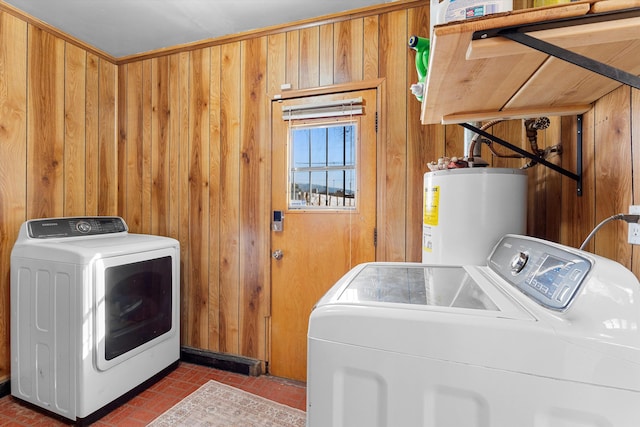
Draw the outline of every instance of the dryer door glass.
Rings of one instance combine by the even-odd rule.
[[[110,360],[138,347],[171,330],[172,310],[172,258],[168,256],[164,257],[110,267],[105,270],[105,359]]]

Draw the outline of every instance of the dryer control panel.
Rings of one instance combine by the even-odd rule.
[[[563,310],[570,304],[592,267],[592,261],[578,253],[558,246],[524,237],[514,236],[504,236],[489,258],[489,267],[503,278],[522,292],[540,304],[550,309]]]
[[[126,233],[128,229],[123,219],[119,217],[106,217],[72,217],[41,219],[27,221],[27,228],[29,237],[39,239],[71,237],[118,233]]]

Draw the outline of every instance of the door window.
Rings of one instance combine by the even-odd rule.
[[[356,157],[357,125],[355,121],[343,121],[329,124],[295,125],[290,127],[289,138],[290,143],[288,209],[341,209],[350,210],[357,207],[357,182]]]

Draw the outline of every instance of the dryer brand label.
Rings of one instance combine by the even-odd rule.
[[[438,226],[439,210],[439,202],[440,186],[435,186],[433,187],[425,188],[424,193],[423,221],[423,225]]]

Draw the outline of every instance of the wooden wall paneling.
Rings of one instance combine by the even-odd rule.
[[[281,84],[286,82],[286,63],[287,41],[287,33],[278,33],[280,34],[269,35],[267,41],[268,57],[268,61],[266,65],[267,93],[270,97],[281,92]]]
[[[596,184],[599,177],[599,171],[597,166],[596,145],[597,144],[595,130],[596,116],[594,107],[583,115],[583,167],[582,179],[583,195],[577,203],[579,216],[568,221],[578,222],[575,238],[580,242],[577,246],[581,245],[596,224],[596,205],[597,201]],[[596,241],[592,240],[586,250],[595,251],[595,242]]]
[[[99,112],[100,110],[98,57],[92,54],[86,54],[86,75],[85,88],[86,94],[84,102],[85,113],[84,134],[85,147],[84,172],[85,204],[84,209],[84,213],[89,216],[94,216],[98,215],[98,199],[100,191],[98,186],[99,160]],[[113,203],[118,203],[115,199]]]
[[[560,223],[560,233],[557,241],[572,247],[580,247],[590,231],[589,227],[594,223],[594,192],[595,188],[594,139],[593,112],[587,112],[582,119],[582,196],[577,195],[577,182],[567,177],[562,177],[562,198],[557,212],[561,218]],[[573,172],[577,172],[577,148],[578,126],[577,118],[573,116],[562,117],[562,167]],[[593,240],[586,249],[593,251]]]
[[[240,148],[241,98],[241,63],[240,42],[222,46],[221,55],[221,111],[220,136],[221,164],[220,183],[221,187],[220,210],[220,246],[221,250],[220,261],[220,351],[239,354],[239,292],[240,244],[239,239],[241,226],[240,219],[240,187],[239,183],[240,157]],[[293,37],[297,42],[297,36]]]
[[[300,36],[299,45],[300,53],[299,88],[307,88],[319,86],[320,78],[320,60],[319,27],[316,26],[300,30]]]
[[[410,85],[417,82],[418,78],[415,63],[415,52],[407,47],[408,60],[406,62],[407,87],[405,88],[407,104],[407,192],[406,215],[407,220],[406,235],[406,261],[422,261],[422,238],[416,239],[415,236],[422,236],[423,216],[423,189],[424,173],[428,171],[427,163],[435,158],[435,146],[429,143],[434,126],[424,126],[414,117],[419,117],[421,112],[421,104],[410,91]],[[429,16],[428,7],[410,9],[408,13],[408,29],[407,34],[412,35],[429,34]],[[365,47],[367,44],[367,37],[365,37]]]
[[[382,261],[404,261],[406,257],[406,221],[405,208],[407,200],[407,187],[406,178],[407,156],[406,137],[408,82],[403,70],[407,69],[408,52],[407,45],[408,36],[406,24],[407,20],[407,12],[403,10],[389,13],[380,17],[379,45],[380,49],[380,77],[386,78],[387,97],[385,110],[380,113],[386,115],[386,135],[378,135],[384,139],[386,170],[386,175],[381,178],[380,185],[384,186],[383,213],[382,223],[384,230],[378,230],[378,237],[383,233],[384,252]]]
[[[209,282],[209,143],[210,131],[209,127],[210,67],[210,48],[190,52],[189,115],[190,148],[189,153],[189,242],[190,264],[188,272],[190,277],[188,321],[191,328],[190,342],[197,348],[209,348],[208,338],[209,316],[208,308]]]
[[[150,233],[165,236],[169,235],[169,223],[170,219],[169,210],[170,195],[169,164],[171,156],[170,147],[170,115],[169,98],[170,94],[169,87],[169,58],[165,56],[151,60],[152,71],[151,76],[151,145],[150,149],[151,163],[151,189],[150,220]]]
[[[154,108],[152,101],[152,67],[153,59],[149,59],[142,62],[143,69],[142,74],[142,103],[143,107],[142,112],[142,137],[141,141],[142,146],[141,171],[141,185],[142,191],[141,195],[142,200],[141,207],[141,221],[138,231],[145,234],[149,234],[151,230],[152,184],[151,185],[152,173],[152,165],[153,157],[157,154],[152,152],[152,138],[157,139],[157,135],[152,135],[152,119]]]
[[[631,100],[631,89],[627,86],[623,86],[598,100],[595,105],[595,140],[597,179],[595,188],[597,200],[595,214],[596,224],[614,214],[627,212],[632,200],[632,177],[631,128],[630,106]],[[627,224],[623,221],[614,221],[598,231],[594,237],[596,251],[599,255],[616,260],[627,267],[631,268],[631,248],[627,241]]]
[[[543,220],[547,209],[546,200],[544,189],[544,177],[540,175],[543,173],[538,167],[527,169],[527,218],[526,229],[528,235],[541,238],[545,238],[543,231],[544,224]]]
[[[28,70],[27,139],[28,167],[27,188],[28,210],[26,215],[30,218],[63,216],[64,184],[63,178],[64,160],[64,79],[60,77],[64,75],[64,42],[30,24],[28,31]]]
[[[525,169],[527,174],[527,205],[526,234],[541,238],[545,238],[545,218],[548,211],[545,184],[548,171],[546,167],[536,165]],[[524,126],[524,120],[514,120],[509,122],[504,122],[500,125],[497,125],[497,129],[506,124],[511,123],[517,123],[519,126],[517,131],[513,130],[509,135],[514,139],[509,139],[503,135],[501,137],[527,151],[532,152],[531,146],[526,136],[526,132]],[[524,167],[530,161],[526,158],[520,159],[500,159],[497,157],[493,157],[492,166],[511,167]],[[508,149],[494,143],[494,149],[501,153],[512,155],[514,153]],[[545,143],[545,131],[538,132],[538,145],[543,147]]]
[[[1,266],[6,266],[2,288],[8,296],[10,251],[21,223],[28,218],[94,214],[101,214],[100,207],[104,207],[104,214],[114,214],[117,203],[117,151],[116,126],[117,78],[115,65],[100,60],[48,33],[2,13],[0,20],[2,39],[11,43],[0,43],[2,61],[10,61],[6,67],[2,66],[2,119],[7,118],[12,123],[2,123],[4,152],[1,177],[11,177],[11,186],[3,190],[2,219],[3,237]],[[0,362],[0,369],[9,363],[7,351],[6,356],[7,364]],[[8,324],[9,309],[3,310]],[[9,307],[8,298],[1,308]],[[99,183],[100,174],[106,175]]]
[[[209,315],[208,335],[209,349],[215,350],[219,349],[220,335],[220,263],[221,251],[220,239],[221,185],[220,179],[221,173],[221,131],[220,127],[221,119],[220,115],[221,109],[221,48],[217,46],[211,48],[211,55],[210,96],[209,100],[210,120],[209,169],[209,254],[209,288],[208,292],[209,308]]]
[[[86,179],[86,141],[85,137],[86,119],[85,99],[86,95],[86,59],[87,55],[84,50],[68,44],[65,49],[64,84],[64,156],[64,209],[64,216],[85,215]]]
[[[99,184],[98,215],[116,215],[118,211],[119,176],[118,171],[118,162],[119,158],[118,145],[117,103],[119,98],[118,85],[118,71],[115,65],[101,58],[98,65],[99,77],[99,115],[98,119],[99,149]]]
[[[143,62],[127,64],[127,114],[126,121],[127,125],[126,140],[126,166],[125,187],[120,189],[125,192],[123,211],[124,218],[132,232],[141,232],[142,222],[142,203],[143,167],[142,163],[143,149],[143,142],[144,110],[142,90],[143,74]]]
[[[165,204],[167,211],[167,235],[179,240],[180,210],[180,122],[180,96],[179,85],[180,81],[179,70],[179,55],[175,54],[167,57],[167,72],[165,88],[167,92],[166,118],[167,150],[167,187],[168,199]]]
[[[179,211],[178,215],[179,223],[178,228],[181,251],[181,340],[184,345],[193,346],[191,329],[195,326],[190,323],[189,314],[192,304],[190,293],[191,285],[189,269],[191,264],[190,241],[190,218],[189,214],[190,206],[189,194],[190,182],[190,136],[189,121],[190,91],[189,87],[191,62],[189,52],[182,52],[172,57],[173,64],[171,80],[177,87],[171,92],[178,95],[172,101],[174,114],[172,115],[173,121],[177,128],[173,135],[178,137],[177,141],[179,157],[179,182],[177,198]]]
[[[500,122],[487,129],[489,133],[525,150],[531,151],[530,146],[526,138],[523,124],[523,120],[509,120]],[[521,168],[526,163],[526,159],[506,157],[493,156],[486,144],[483,144],[482,151],[482,157],[490,163],[491,167],[502,168]],[[494,142],[493,146],[497,152],[507,156],[511,156],[518,153],[516,153]]]
[[[637,167],[640,165],[640,90],[636,89],[632,89],[631,111],[632,129],[631,139],[630,143],[633,157],[632,158],[632,164]],[[633,179],[632,186],[633,190],[632,201],[632,205],[640,205],[640,173],[633,173]],[[632,270],[637,277],[640,278],[640,246],[633,245],[632,248]]]
[[[368,81],[377,79],[379,75],[379,31],[378,33],[379,23],[378,16],[371,16],[363,18],[363,76],[363,80]],[[413,14],[417,16],[421,16],[423,15],[419,12]]]
[[[429,143],[433,148],[433,157],[428,159],[429,162],[433,161],[437,161],[437,159],[446,155],[446,133],[448,128],[446,126],[436,125],[434,129],[430,132],[430,136]]]
[[[267,291],[270,281],[270,216],[271,197],[270,174],[270,138],[269,131],[270,103],[267,96],[266,85],[267,41],[266,36],[242,42],[241,100],[249,101],[241,103],[240,174],[240,218],[242,226],[240,230],[240,255],[239,326],[240,354],[265,360],[264,350],[266,343],[265,318],[268,312],[269,295]],[[309,52],[316,52],[308,57],[317,57],[317,38],[309,46]],[[314,67],[317,73],[317,61]],[[309,76],[308,83],[313,79]]]
[[[275,94],[280,93],[280,84],[285,81],[286,71],[286,52],[287,38],[286,33],[281,33],[268,36],[267,41],[267,68],[266,72],[267,84],[267,94],[271,99]],[[271,301],[268,301],[267,318],[265,324],[266,332],[264,354],[264,360],[271,360],[271,350],[269,346],[271,339],[270,335],[271,327]],[[324,60],[322,51],[323,42],[322,29],[328,26],[321,26],[320,33],[320,73],[322,82]],[[272,150],[271,145],[272,137],[271,123],[272,119],[271,112],[269,112],[269,125],[268,146],[267,148],[271,154]],[[273,170],[272,155],[269,153],[269,170]],[[269,275],[269,294],[270,296],[271,288],[271,275]],[[269,253],[271,253],[271,236],[269,236]],[[276,209],[273,205],[269,209]]]
[[[445,138],[444,143],[445,149],[444,156],[449,157],[460,156],[464,155],[464,128],[456,124],[457,125],[445,125]]]
[[[118,167],[117,174],[118,181],[117,202],[117,214],[125,219],[126,215],[127,185],[128,187],[127,176],[128,132],[129,132],[128,121],[129,92],[128,88],[129,84],[129,65],[118,66],[117,73],[118,77],[117,86],[117,92],[119,96],[117,99],[117,127],[118,131],[117,142],[117,163]],[[99,72],[96,73],[99,79]],[[96,89],[100,86],[96,84]]]
[[[320,26],[319,27],[319,86],[326,86],[334,84],[334,24],[325,24]]]
[[[363,31],[363,18],[355,19],[338,22],[334,24],[334,84],[346,83],[363,80],[363,52],[364,48]],[[403,10],[402,14],[407,14]]]
[[[546,238],[546,217],[549,211],[554,212],[554,209],[550,209],[547,198],[546,180],[550,171],[548,168],[537,165],[527,169],[528,181],[527,234],[535,237]],[[523,146],[527,151],[532,152],[524,130],[523,128],[522,133]],[[538,143],[540,147],[544,147],[546,132],[538,132]],[[522,164],[526,164],[529,160],[523,159]]]
[[[546,205],[551,208],[544,211],[545,227],[545,238],[558,243],[560,237],[561,211],[557,208],[562,206],[562,174],[542,165],[534,166],[543,170],[545,175],[545,191]],[[544,145],[538,145],[541,150],[562,143],[562,121],[555,116],[551,121],[549,128],[544,131]],[[562,166],[562,156],[557,154],[552,154],[546,159],[551,163]],[[539,131],[538,134],[543,133]]]
[[[10,255],[21,224],[26,219],[27,207],[27,147],[25,143],[27,132],[27,59],[27,24],[6,13],[0,13],[0,134],[1,138],[0,149],[0,225],[0,381],[8,380],[10,373]]]
[[[299,42],[300,34],[299,30],[286,32],[286,70],[285,81],[281,83],[287,83],[291,85],[291,89],[299,89],[300,87],[299,79],[300,57],[299,59],[300,51]]]

